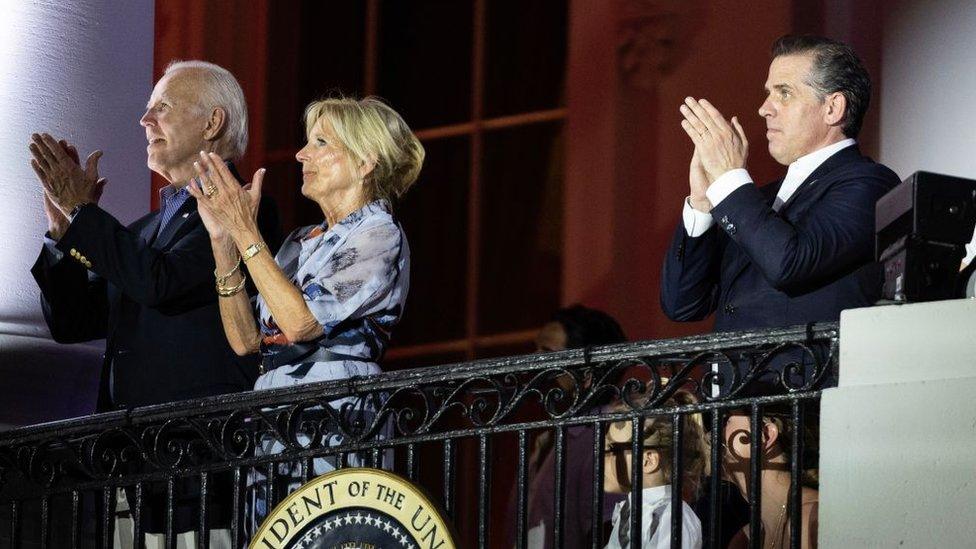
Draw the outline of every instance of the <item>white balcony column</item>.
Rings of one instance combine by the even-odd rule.
[[[153,64],[154,1],[52,0],[0,0],[0,174],[0,400],[0,427],[57,419],[87,413],[93,409],[97,376],[103,344],[63,346],[52,343],[41,313],[38,289],[29,271],[41,248],[46,226],[40,186],[29,164],[28,142],[32,132],[46,132],[77,144],[83,159],[93,149],[104,150],[99,172],[109,180],[101,205],[127,223],[148,211],[150,182],[146,161],[144,132],[138,123],[151,89]]]

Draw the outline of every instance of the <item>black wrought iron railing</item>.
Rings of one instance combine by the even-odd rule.
[[[392,470],[422,485],[454,524],[458,547],[527,547],[529,538],[548,547],[605,547],[612,533],[605,491],[619,452],[608,452],[607,431],[616,422],[628,422],[630,455],[644,455],[647,418],[670,419],[670,525],[671,547],[682,547],[684,502],[696,503],[705,547],[723,547],[729,528],[722,490],[736,480],[728,467],[730,445],[747,445],[752,457],[768,452],[758,434],[772,409],[793,434],[783,452],[791,483],[778,531],[762,523],[763,459],[740,460],[739,481],[750,523],[738,532],[758,548],[764,536],[784,536],[797,548],[803,536],[803,472],[814,467],[801,432],[815,422],[820,390],[836,376],[838,333],[834,324],[741,333],[728,333],[505,358],[387,373],[375,376],[167,404],[26,427],[0,434],[0,547],[111,547],[121,516],[129,521],[134,546],[143,547],[143,534],[156,530],[172,548],[180,531],[196,530],[196,545],[209,548],[214,531],[227,529],[233,546],[245,546],[255,521],[296,486],[325,470],[355,463]],[[704,428],[707,466],[696,479],[686,475],[688,433],[683,418],[697,416]],[[630,468],[630,505],[640,510],[644,477],[640,468]],[[637,543],[646,528],[638,511],[616,530]],[[733,414],[748,418],[749,432],[734,441],[726,431],[726,419]],[[586,514],[566,499],[587,493]],[[585,453],[568,441],[582,432],[586,435]],[[551,460],[550,489],[541,479],[546,459]],[[677,405],[672,398],[677,392],[695,397]],[[535,443],[539,433],[549,433],[550,446]],[[119,513],[118,499],[124,494],[129,511]],[[587,470],[566,475],[583,461]],[[579,524],[589,527],[579,540]]]

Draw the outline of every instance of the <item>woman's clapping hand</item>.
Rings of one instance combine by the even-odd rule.
[[[256,220],[265,170],[264,168],[257,170],[252,178],[252,182],[242,188],[221,158],[217,154],[200,152],[201,159],[194,164],[198,174],[197,180],[189,183],[188,190],[197,200],[198,210],[212,240],[221,240],[225,237],[257,232]]]

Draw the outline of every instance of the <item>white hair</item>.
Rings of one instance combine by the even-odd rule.
[[[213,63],[197,60],[174,60],[165,68],[164,75],[186,69],[199,69],[205,74],[200,101],[202,107],[208,110],[219,107],[225,111],[225,130],[215,144],[215,151],[227,160],[237,160],[242,157],[247,147],[248,135],[248,119],[246,103],[242,88],[235,77],[228,70]]]

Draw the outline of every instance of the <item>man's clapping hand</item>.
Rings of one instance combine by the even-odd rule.
[[[66,223],[66,218],[76,206],[89,203],[97,203],[101,196],[106,180],[98,176],[98,160],[103,155],[101,151],[96,150],[87,157],[84,169],[80,166],[78,153],[75,147],[64,141],[57,141],[49,134],[32,134],[29,149],[32,156],[31,165],[45,190],[45,208],[49,218],[49,225],[55,228]],[[51,205],[63,215],[65,219],[52,219]]]
[[[733,169],[744,168],[748,152],[748,142],[744,131],[736,117],[732,117],[730,124],[717,109],[704,99],[698,100],[688,97],[679,109],[684,118],[681,122],[682,127],[692,140],[695,146],[695,153],[698,158],[710,185],[723,174]],[[696,171],[694,159],[692,165],[692,172]],[[694,199],[695,189],[691,191]]]

